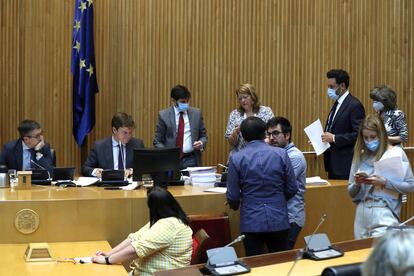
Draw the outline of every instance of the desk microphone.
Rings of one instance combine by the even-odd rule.
[[[210,259],[215,256],[221,253],[223,253],[223,250],[228,247],[245,239],[245,235],[243,234],[241,235],[240,235],[235,239],[231,242],[223,247],[217,249],[215,253],[210,256],[209,256],[207,261],[205,267],[209,267],[211,265],[210,263]],[[210,249],[213,250],[215,249]]]
[[[218,163],[218,166],[224,168],[226,171],[228,168],[228,167],[220,163]]]
[[[48,175],[48,179],[52,178],[50,176],[50,175],[49,171],[45,168],[33,160],[31,158],[30,162],[39,168],[44,170],[46,171]]]
[[[311,243],[313,237],[317,231],[326,219],[327,216],[324,212],[320,218],[319,224],[317,226],[311,235],[310,239],[309,240],[306,244],[305,249],[299,249],[297,256],[296,255],[295,260],[288,273],[287,276],[290,276],[294,268],[299,260],[303,259],[304,255],[308,253],[310,243]]]
[[[414,220],[414,216],[411,217],[407,220],[399,224],[398,226],[403,226],[410,222],[410,221]]]
[[[238,236],[238,237],[228,244],[223,247],[227,247],[239,242],[245,239],[245,235],[243,234],[241,235]]]

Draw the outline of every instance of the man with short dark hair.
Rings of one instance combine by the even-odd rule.
[[[281,117],[274,117],[269,120],[266,125],[267,129],[267,135],[268,143],[273,146],[285,149],[290,159],[295,175],[298,188],[298,192],[288,202],[288,210],[290,227],[289,234],[288,249],[292,249],[294,246],[298,236],[305,223],[305,200],[304,196],[306,189],[306,171],[307,165],[303,153],[293,144],[291,139],[292,131],[292,127],[288,119]]]
[[[327,87],[328,85],[327,95],[334,103],[326,121],[325,131],[322,135],[322,141],[330,143],[330,148],[324,152],[324,159],[325,169],[328,173],[329,179],[348,179],[352,161],[354,148],[360,124],[365,115],[365,111],[363,106],[359,100],[351,95],[348,90],[349,84],[349,76],[347,72],[341,69],[334,69],[327,72]]]
[[[288,246],[288,237],[289,223],[287,205],[287,201],[295,195],[298,189],[293,169],[286,151],[280,148],[271,146],[264,142],[266,130],[266,124],[259,118],[252,116],[247,118],[241,123],[240,130],[247,144],[245,148],[231,155],[229,161],[227,189],[227,201],[232,209],[237,210],[241,204],[240,219],[240,231],[245,234],[244,245],[247,256],[263,254],[265,243],[269,252],[274,252],[286,250]]]
[[[153,144],[156,148],[171,147],[178,147],[181,149],[180,160],[181,158],[180,167],[182,169],[189,167],[201,166],[201,153],[205,148],[208,140],[207,133],[204,124],[201,110],[197,108],[189,107],[189,101],[191,97],[191,94],[187,87],[181,85],[177,85],[171,89],[171,100],[172,106],[159,112],[157,125],[155,135],[153,140]]]
[[[82,168],[83,175],[101,177],[102,170],[106,169],[125,170],[125,175],[128,176],[132,173],[133,161],[133,150],[137,148],[144,148],[143,141],[137,138],[132,138],[132,133],[135,128],[135,123],[132,116],[123,112],[119,112],[114,115],[112,119],[112,136],[95,142],[92,149],[89,154],[87,159]]]
[[[33,120],[23,120],[19,125],[18,129],[20,137],[19,139],[8,142],[4,146],[0,156],[0,165],[6,165],[8,169],[23,170],[31,170],[32,168],[41,169],[45,169],[52,173],[53,167],[53,162],[49,144],[45,142],[40,124]]]

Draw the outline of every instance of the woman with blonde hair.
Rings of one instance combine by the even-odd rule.
[[[231,152],[236,152],[245,147],[246,143],[243,138],[240,132],[240,126],[243,120],[248,117],[253,116],[257,117],[263,120],[265,123],[274,116],[272,109],[269,107],[261,105],[257,94],[253,85],[248,83],[241,85],[236,91],[236,95],[239,105],[239,107],[230,113],[226,130],[225,138],[229,143],[232,148]]]
[[[349,178],[348,192],[357,206],[354,224],[354,230],[355,238],[358,239],[382,235],[388,226],[398,224],[400,216],[401,204],[402,195],[414,191],[414,177],[407,157],[403,150],[399,147],[394,147],[389,144],[387,135],[382,119],[375,114],[370,114],[362,122],[359,130],[356,144],[354,150],[354,155]],[[386,159],[396,157],[400,158],[402,166],[405,170],[405,175],[401,177],[392,172],[384,173],[376,172],[374,168],[374,162]]]

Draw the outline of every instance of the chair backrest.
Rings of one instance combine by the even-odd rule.
[[[56,167],[56,152],[54,148],[50,148],[51,155],[52,161],[53,166]]]
[[[206,252],[205,245],[206,245],[206,241],[210,239],[210,237],[205,230],[201,228],[194,234],[193,239],[193,249],[191,263],[192,265],[202,263],[201,259],[202,255],[202,253]]]
[[[218,247],[221,247],[231,242],[230,227],[229,219],[227,214],[221,213],[219,214],[209,214],[189,215],[190,226],[195,234],[199,229],[203,229],[207,232],[211,239],[208,239],[205,243],[204,247],[205,251],[201,252],[200,261],[205,263],[207,260],[207,255],[205,250]]]

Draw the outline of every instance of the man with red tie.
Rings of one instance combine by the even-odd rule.
[[[169,147],[178,147],[181,149],[180,158],[181,159],[180,168],[183,169],[188,167],[201,166],[201,153],[206,146],[208,139],[206,130],[204,126],[203,117],[200,109],[191,107],[189,107],[189,101],[191,97],[191,94],[187,87],[181,85],[177,85],[171,89],[171,98],[172,106],[159,112],[157,125],[153,144],[156,148]]]

